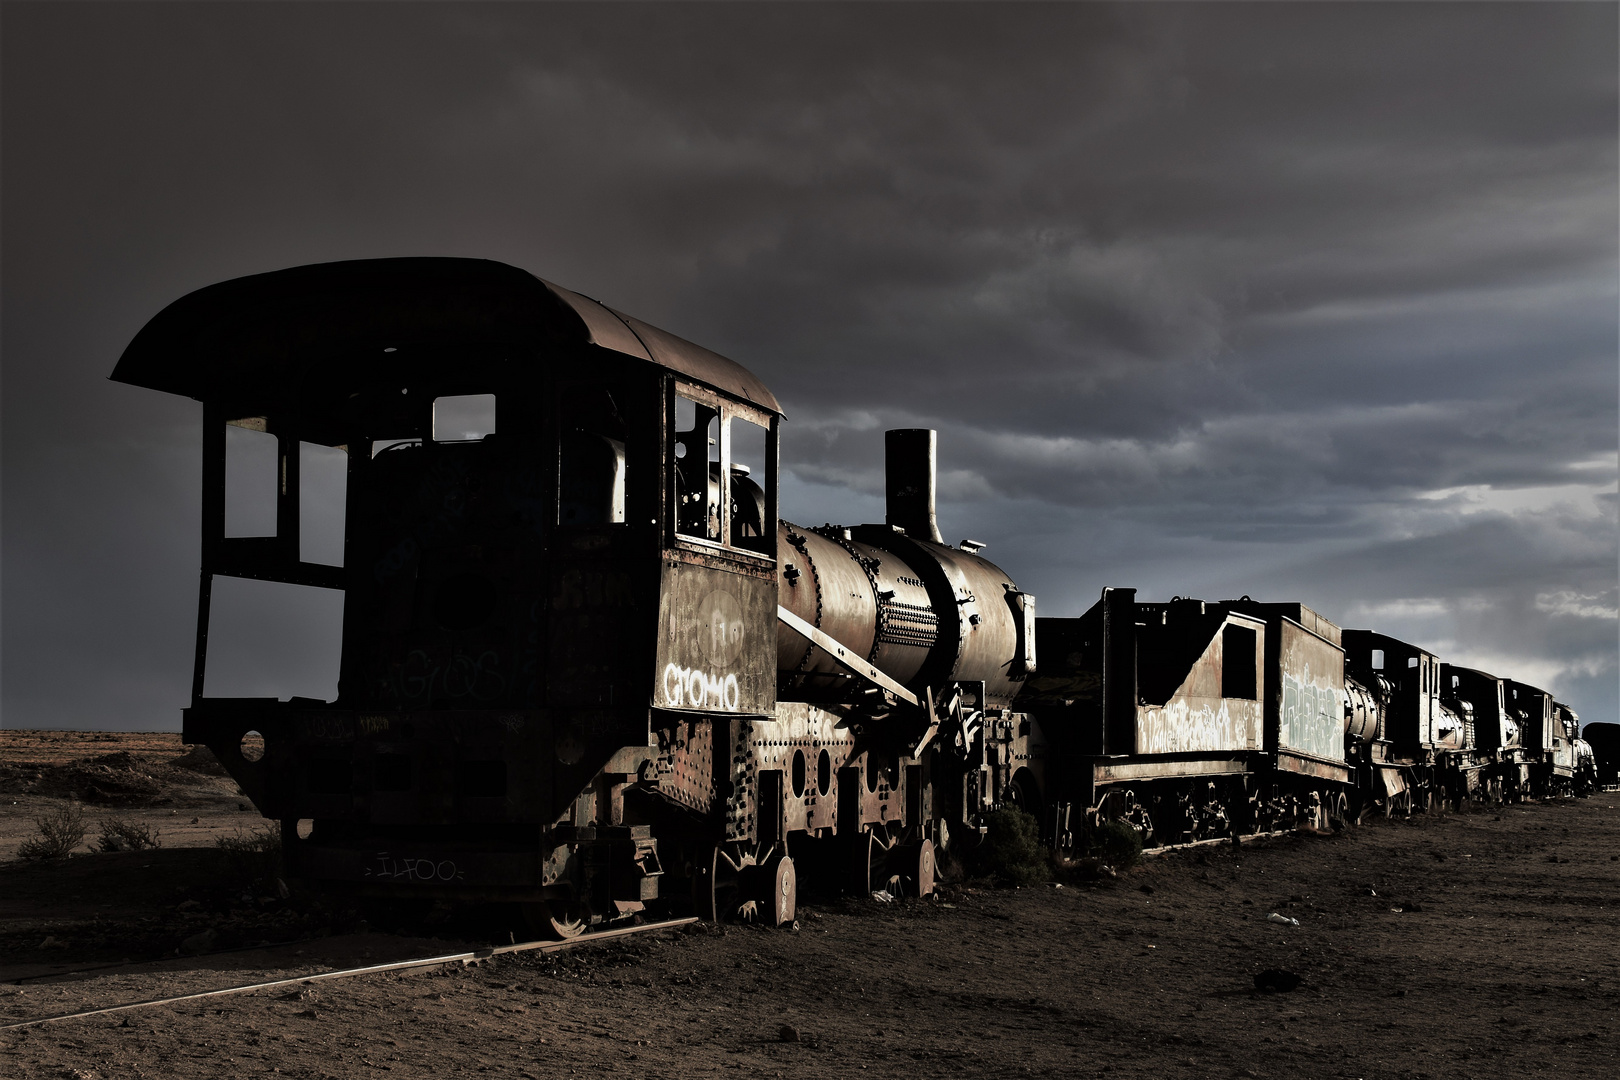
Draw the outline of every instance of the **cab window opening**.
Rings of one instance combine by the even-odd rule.
[[[677,533],[713,542],[721,542],[721,491],[723,484],[721,464],[721,418],[719,409],[680,395],[676,398],[674,465],[676,475]]]
[[[344,565],[348,455],[343,449],[305,442],[299,444],[300,463],[299,474],[299,548],[301,561],[334,566]]]
[[[436,442],[463,442],[480,440],[496,433],[496,397],[492,394],[442,396],[435,399],[432,406],[432,439]]]
[[[561,413],[558,471],[559,489],[559,524],[566,526],[621,524],[626,523],[627,458],[625,421],[612,394],[600,387],[569,387],[560,395]]]
[[[277,437],[262,428],[263,421],[257,421],[262,426],[252,427],[241,424],[230,424],[225,431],[226,462],[224,500],[226,537],[263,537],[276,535],[279,457]]]
[[[762,552],[768,551],[766,545],[769,538],[766,530],[767,502],[764,486],[767,464],[768,430],[741,417],[731,417],[726,422],[729,426],[730,470],[730,541],[732,546]]]
[[[1229,624],[1222,628],[1222,661],[1221,692],[1223,697],[1239,699],[1256,700],[1258,684],[1256,658],[1257,637],[1255,629]]]

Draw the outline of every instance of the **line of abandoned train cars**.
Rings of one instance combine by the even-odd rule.
[[[1154,846],[1348,820],[1370,808],[1419,811],[1436,798],[1502,798],[1575,789],[1584,763],[1573,715],[1540,690],[1444,664],[1426,651],[1367,631],[1343,631],[1301,604],[1146,602],[1112,588],[1081,618],[1035,618],[1034,601],[970,542],[944,544],[934,519],[934,433],[889,432],[885,523],[805,529],[778,516],[779,403],[764,383],[732,361],[513,267],[475,259],[394,259],[310,266],[221,283],[176,300],[139,332],[112,377],[203,402],[202,564],[192,702],[184,712],[184,739],[209,746],[266,817],[280,822],[289,872],[317,884],[386,896],[517,902],[557,935],[684,904],[713,919],[744,912],[778,924],[793,919],[800,876],[838,888],[931,891],[936,850],[978,840],[987,814],[1009,804],[1030,811],[1060,855],[1082,854],[1100,822],[1128,821]],[[334,700],[223,697],[206,693],[213,586],[221,576],[342,593],[341,667]],[[344,451],[342,557],[313,560],[302,544],[300,462],[311,445]],[[258,439],[273,460],[260,493],[273,511],[255,536],[230,521],[233,445]],[[492,412],[472,434],[448,418],[471,402]]]

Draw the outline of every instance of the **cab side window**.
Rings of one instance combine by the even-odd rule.
[[[721,456],[721,410],[680,395],[676,397],[675,458],[677,513],[677,531],[684,535],[714,542],[721,542],[720,521]]]
[[[730,417],[725,421],[729,429],[730,467],[730,542],[732,546],[765,553],[770,550],[765,546],[768,539],[766,496],[763,483],[766,476],[768,436],[768,430],[740,417]]]
[[[674,420],[669,451],[674,463],[670,490],[675,506],[674,531],[681,537],[771,556],[775,553],[776,524],[771,504],[775,463],[775,435],[768,415],[696,387],[678,388],[674,396]]]
[[[627,463],[625,422],[611,393],[600,387],[566,387],[560,396],[559,497],[559,524],[565,526],[625,524]]]

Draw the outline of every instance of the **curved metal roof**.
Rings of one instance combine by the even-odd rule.
[[[235,279],[203,288],[176,300],[148,322],[122,354],[111,379],[203,400],[225,401],[270,412],[293,401],[334,358],[360,348],[381,357],[382,347],[426,342],[441,346],[518,349],[531,356],[536,346],[595,346],[643,359],[780,414],[778,400],[756,376],[734,361],[509,265],[487,260],[452,258],[397,258],[316,264]]]

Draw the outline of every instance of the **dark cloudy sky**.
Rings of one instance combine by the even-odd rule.
[[[976,540],[1053,614],[1080,614],[1106,585],[1135,585],[1143,594],[1302,600],[1346,626],[1372,626],[1474,665],[1550,687],[1588,720],[1617,718],[1617,7],[1613,4],[803,5],[4,4],[3,18],[3,723],[10,727],[175,728],[187,697],[196,591],[200,405],[104,380],[133,334],[171,299],[219,280],[302,263],[389,255],[463,255],[509,261],[732,356],[764,377],[786,406],[784,514],[803,523],[881,519],[881,430],[895,425],[939,428],[943,532]],[[240,659],[257,639],[285,640],[286,612],[233,623],[218,690],[253,692],[257,674]],[[275,656],[293,682],[328,679],[318,631]]]

